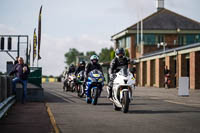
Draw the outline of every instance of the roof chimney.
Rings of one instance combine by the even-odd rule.
[[[159,11],[163,9],[164,9],[164,0],[156,0],[157,2],[156,3],[157,11]]]

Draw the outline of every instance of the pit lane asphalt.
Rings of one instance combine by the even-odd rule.
[[[166,97],[152,98],[152,94],[157,92],[152,91],[147,91],[148,88],[140,90],[137,87],[134,91],[134,99],[131,103],[129,108],[129,112],[125,114],[120,111],[114,111],[112,104],[106,97],[107,94],[105,90],[103,92],[96,106],[85,103],[85,98],[79,98],[76,93],[68,92],[63,92],[61,83],[48,83],[43,85],[46,104],[50,107],[56,122],[57,126],[62,133],[127,133],[187,133],[199,133],[200,129],[200,108],[198,107],[187,106],[185,105],[168,102]],[[151,95],[146,94],[151,92]]]

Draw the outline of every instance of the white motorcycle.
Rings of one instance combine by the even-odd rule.
[[[75,73],[70,73],[68,77],[67,90],[68,91],[72,90],[70,91],[74,92],[75,90],[75,84],[76,78]]]
[[[113,106],[115,110],[121,110],[125,113],[127,113],[129,109],[129,104],[132,99],[133,101],[132,92],[132,88],[134,88],[135,84],[135,79],[132,73],[130,72],[129,71],[127,67],[122,67],[118,73],[116,73],[116,76],[113,82],[112,97],[112,99],[109,99],[113,102]]]

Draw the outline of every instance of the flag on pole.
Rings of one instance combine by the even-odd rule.
[[[36,55],[37,45],[37,41],[36,28],[34,29],[33,42],[33,64],[34,66],[34,62]]]
[[[40,60],[41,59],[40,52],[41,38],[41,16],[42,10],[42,6],[41,6],[39,14],[39,18],[38,27],[38,60]]]

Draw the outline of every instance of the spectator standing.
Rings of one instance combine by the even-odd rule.
[[[23,94],[22,101],[20,102],[24,103],[26,99],[27,95],[27,82],[28,76],[30,72],[30,70],[27,64],[24,64],[24,61],[22,57],[20,57],[18,58],[18,62],[14,67],[12,71],[11,71],[9,75],[11,75],[15,74],[16,77],[12,80],[12,90],[15,95],[16,93],[16,83],[22,83],[23,89]]]

